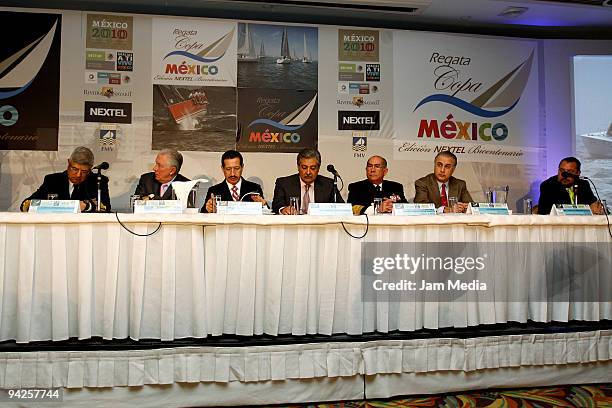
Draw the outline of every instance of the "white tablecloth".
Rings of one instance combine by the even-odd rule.
[[[361,235],[365,229],[365,217],[336,218],[301,216],[286,216],[148,215],[119,214],[119,218],[131,229],[139,233],[153,232],[160,221],[162,228],[150,237],[137,237],[124,230],[117,222],[114,214],[45,215],[37,214],[0,213],[0,340],[14,339],[20,342],[100,336],[104,338],[155,338],[164,340],[225,334],[251,335],[360,333],[378,331],[432,329],[531,320],[540,322],[578,320],[594,321],[612,318],[612,302],[508,302],[402,303],[362,302],[360,268],[361,242],[563,242],[611,242],[604,217],[501,216],[369,217],[369,234],[362,240],[351,238],[343,231],[340,220],[353,235]],[[512,276],[503,276],[496,284],[513,285]]]

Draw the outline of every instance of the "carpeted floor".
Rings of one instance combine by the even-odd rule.
[[[316,404],[286,405],[274,407],[301,408],[379,408],[402,407],[425,407],[464,408],[480,407],[493,408],[532,408],[577,407],[583,408],[598,407],[605,407],[612,408],[612,383],[605,384],[585,385],[575,385],[539,388],[484,390],[451,394],[398,398],[386,400],[354,401]]]

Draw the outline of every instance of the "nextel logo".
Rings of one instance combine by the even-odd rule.
[[[338,111],[338,130],[380,130],[380,111]]]
[[[84,122],[91,122],[116,123],[131,123],[131,114],[132,107],[130,103],[117,103],[105,102],[85,101]]]

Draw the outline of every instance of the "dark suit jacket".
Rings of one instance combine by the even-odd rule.
[[[153,200],[171,200],[172,190],[171,184],[167,189],[162,197],[160,197],[160,191],[162,183],[161,183],[155,179],[155,173],[153,172],[143,174],[140,178],[134,194],[142,197],[147,196],[153,194]],[[173,181],[191,181],[185,177],[178,173]]]
[[[436,207],[441,207],[441,199],[437,181],[433,173],[430,174],[415,181],[415,188],[416,192],[414,200],[415,203],[434,203]],[[448,182],[448,186],[447,197],[456,196],[459,202],[466,203],[473,202],[472,198],[467,189],[465,181],[451,176]]]
[[[401,198],[398,202],[405,203],[407,201],[404,195],[403,185],[397,182],[385,180],[382,183],[382,192],[378,193],[374,185],[368,179],[349,184],[348,189],[349,192],[347,201],[353,205],[363,206],[360,212],[363,213],[370,205],[375,197],[388,198],[393,195],[397,195]]]
[[[295,174],[290,176],[282,177],[276,179],[272,209],[275,213],[279,213],[280,209],[289,205],[290,197],[301,197],[301,188],[299,174]],[[328,202],[333,202],[334,187],[332,179],[324,176],[318,175],[314,182],[315,196],[315,202],[323,203]],[[338,190],[336,188],[337,203],[344,202]]]
[[[69,183],[67,171],[59,173],[48,174],[44,178],[43,184],[30,196],[24,200],[21,205],[22,210],[25,201],[33,199],[47,199],[47,195],[51,193],[58,194],[58,199],[63,200],[73,199],[92,203],[91,209],[86,212],[95,212],[95,204],[89,200],[97,200],[97,175],[91,172],[84,182],[75,186],[71,197],[69,193]],[[101,202],[106,207],[104,212],[110,212],[111,208],[108,185],[108,178],[102,175],[100,184],[101,192]]]
[[[208,189],[201,212],[206,213],[206,203],[211,196],[211,194],[220,195],[222,201],[234,201],[230,191],[228,187],[225,179],[220,183],[212,186]],[[263,199],[263,191],[260,185],[256,183],[248,181],[242,178],[242,182],[239,193],[242,199],[241,201],[249,202],[253,201],[249,194],[243,198],[244,194],[252,192],[257,192]]]
[[[538,206],[538,214],[549,214],[554,204],[571,204],[571,200],[565,186],[560,183],[556,175],[549,178],[540,184],[540,194]],[[576,180],[578,186],[577,190],[578,200],[578,204],[587,204],[589,205],[597,201],[587,181],[583,180]]]

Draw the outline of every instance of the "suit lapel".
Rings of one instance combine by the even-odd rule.
[[[430,178],[430,188],[432,188],[431,192],[432,192],[434,198],[434,202],[436,206],[437,207],[441,205],[441,197],[440,192],[436,178],[432,175]]]

